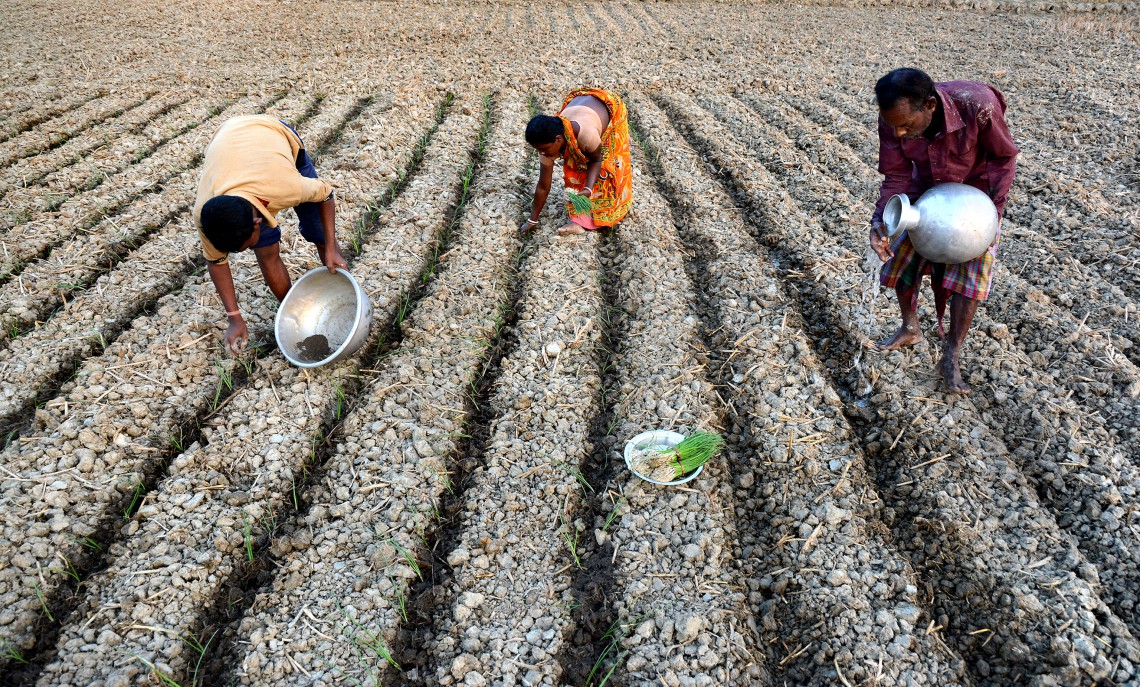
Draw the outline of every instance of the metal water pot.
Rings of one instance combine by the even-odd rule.
[[[999,222],[997,210],[989,196],[975,187],[959,183],[943,183],[930,188],[912,206],[907,195],[899,194],[891,197],[883,211],[883,221],[891,237],[906,231],[916,251],[926,259],[936,263],[953,264],[967,262],[983,254],[995,240]]]

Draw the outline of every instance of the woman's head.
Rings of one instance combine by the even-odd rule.
[[[525,135],[526,141],[546,157],[556,157],[560,155],[565,142],[562,119],[556,116],[542,115],[536,115],[529,122],[526,128]]]

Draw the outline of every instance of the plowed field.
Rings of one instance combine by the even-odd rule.
[[[1140,685],[1140,52],[1140,5],[997,0],[793,5],[734,2],[365,2],[87,3],[50,0],[4,4],[0,98],[0,684],[25,686],[238,685]],[[1002,88],[1021,157],[1003,228],[995,290],[980,310],[962,360],[971,397],[943,394],[932,369],[942,350],[924,293],[925,343],[886,355],[864,346],[898,326],[894,297],[864,288],[867,224],[879,186],[873,81],[894,66],[920,66],[937,80],[976,79]],[[350,361],[307,371],[290,366],[273,343],[275,304],[250,253],[231,261],[254,346],[238,359],[223,352],[224,312],[207,274],[190,213],[205,146],[226,117],[263,111],[294,124],[337,194],[338,235],[376,310],[370,341]],[[635,209],[615,232],[563,238],[560,174],[538,231],[520,235],[538,165],[521,134],[530,115],[555,112],[562,94],[581,83],[611,88],[627,100],[634,137]],[[626,439],[651,428],[721,430],[728,448],[683,488],[658,488],[630,474],[621,456]],[[318,263],[285,211],[282,252],[294,278]]]

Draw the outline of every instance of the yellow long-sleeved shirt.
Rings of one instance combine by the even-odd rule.
[[[250,202],[263,216],[269,227],[277,227],[276,215],[280,210],[308,202],[321,202],[331,194],[332,188],[327,182],[302,176],[296,168],[297,155],[303,146],[297,135],[275,117],[268,115],[251,115],[231,118],[223,124],[207,148],[193,214],[207,261],[225,263],[229,255],[216,249],[201,231],[201,208],[208,200],[219,195],[239,196]]]

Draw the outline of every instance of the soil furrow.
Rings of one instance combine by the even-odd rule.
[[[1123,505],[1129,497],[1140,492],[1140,468],[1126,459],[1135,456],[1135,416],[1128,389],[1138,379],[1134,370],[1122,369],[1112,396],[1091,385],[1113,383],[1112,374],[1102,381],[1089,378],[1104,364],[1102,351],[1089,351],[1090,345],[1081,347],[1090,355],[1083,359],[1071,354],[1053,357],[1049,374],[1037,374],[1032,365],[1021,365],[1034,351],[1027,343],[1037,338],[1057,343],[1069,335],[1062,312],[1040,313],[1024,285],[1010,277],[1010,295],[999,290],[974,321],[991,336],[973,338],[984,347],[981,359],[997,363],[983,366],[990,394],[980,394],[973,403],[981,419],[1000,435],[1019,461],[1021,470],[1036,488],[1039,498],[1057,514],[1058,522],[1100,570],[1104,601],[1135,631],[1138,627],[1136,588],[1140,588],[1140,531],[1127,527],[1133,518]],[[838,212],[832,227],[851,227],[842,220],[842,211],[856,217],[861,208],[838,184],[804,193],[804,177],[827,180],[827,172],[786,152],[791,143],[766,136],[764,125],[749,116],[735,100],[709,97],[705,101],[738,131],[762,134],[761,150],[780,151],[770,159],[759,155],[773,175],[783,180],[788,191],[818,218]],[[1131,430],[1118,442],[1100,414],[1106,402],[1125,407],[1119,418],[1106,418]],[[1099,526],[1098,520],[1104,513],[1125,523],[1126,533]],[[1002,322],[1018,322],[1019,346],[1014,346]],[[866,240],[863,229],[849,229],[846,241],[857,245]],[[1058,388],[1058,380],[1068,379],[1069,394]],[[1053,411],[1044,416],[1040,411],[1043,403]],[[1116,368],[1132,366],[1119,359]],[[1053,452],[1041,448],[1055,445]],[[798,166],[790,172],[789,162]],[[1079,403],[1070,398],[1076,392]]]
[[[94,92],[86,92],[70,93],[39,108],[31,108],[5,122],[0,133],[0,143],[5,143],[13,137],[23,134],[55,118],[62,117],[81,107],[108,95],[108,90],[98,87]]]
[[[208,444],[192,448],[175,459],[169,475],[140,508],[138,529],[116,547],[111,565],[91,587],[86,605],[112,626],[141,625],[120,633],[110,650],[122,658],[108,662],[106,641],[86,650],[81,617],[65,629],[60,641],[60,658],[48,665],[39,681],[42,685],[128,678],[143,684],[159,674],[193,677],[197,654],[187,649],[182,637],[197,636],[204,644],[211,629],[201,613],[217,603],[236,607],[224,613],[241,613],[240,578],[248,576],[266,537],[270,538],[302,494],[293,476],[305,470],[315,448],[327,437],[336,438],[335,425],[355,403],[357,370],[370,366],[376,350],[368,344],[361,354],[344,363],[315,371],[293,367],[283,356],[265,356],[249,381],[201,431]],[[419,276],[426,257],[448,223],[444,214],[424,207],[425,200],[441,211],[457,198],[466,157],[461,143],[471,140],[476,119],[454,115],[442,123],[434,140],[444,153],[442,162],[430,149],[419,174],[390,209],[389,219],[367,235],[366,249],[352,262],[352,272],[364,284],[383,283],[393,291],[406,290]],[[438,219],[421,229],[396,212],[411,205]],[[195,523],[189,546],[173,540],[169,533],[190,521]],[[376,311],[380,322],[396,319],[401,300],[394,299]],[[426,197],[414,189],[428,179],[449,191]],[[148,608],[149,592],[171,588]],[[358,206],[343,216],[351,223],[365,208]],[[146,592],[140,596],[138,578],[146,569]],[[398,254],[386,248],[395,241],[406,245]],[[193,500],[196,491],[209,487],[219,489]],[[140,601],[128,612],[121,607],[131,597]],[[383,265],[376,264],[377,252],[386,258]]]
[[[525,281],[513,334],[517,338],[515,348],[504,358],[490,405],[495,416],[482,457],[485,464],[470,472],[457,546],[446,555],[453,574],[435,594],[435,624],[424,646],[434,665],[423,673],[428,684],[462,684],[473,671],[492,683],[556,684],[563,667],[554,661],[571,633],[572,571],[580,565],[585,525],[578,517],[583,501],[580,472],[589,450],[588,425],[599,409],[600,377],[595,353],[600,339],[601,299],[595,235],[568,240],[543,229],[533,240],[533,252],[522,265]],[[561,197],[560,184],[554,184],[553,198]],[[561,221],[565,213],[551,211]]]
[[[22,159],[5,170],[0,180],[0,202],[6,199],[6,195],[16,188],[42,184],[49,175],[61,176],[59,170],[80,164],[102,147],[117,144],[121,137],[144,130],[153,119],[162,117],[175,108],[185,105],[191,97],[181,92],[173,91],[156,96],[125,112],[120,116],[102,123],[96,132],[80,137],[71,138],[67,143],[44,153]]]
[[[926,581],[925,595],[950,643],[963,655],[976,681],[1005,684],[1029,676],[1051,676],[1064,685],[1122,675],[1114,661],[1130,670],[1140,653],[1129,630],[1100,599],[1089,578],[1096,573],[1061,530],[1016,465],[1007,460],[1008,450],[966,401],[956,401],[914,381],[902,364],[913,363],[916,352],[895,352],[877,370],[879,391],[865,408],[850,406],[885,504],[883,520],[895,530],[895,540]],[[856,330],[861,308],[844,295],[858,289],[858,278],[832,271],[817,258],[833,237],[804,213],[756,163],[735,152],[744,146],[686,97],[672,94],[663,108],[680,123],[688,139],[716,161],[724,181],[748,211],[757,240],[771,242],[790,295],[798,300],[811,334],[839,389],[853,397],[861,390],[849,372],[861,342]],[[957,447],[949,453],[937,453],[945,446]],[[865,413],[867,425],[857,424]]]
[[[635,23],[642,35],[650,34],[650,29],[644,15],[632,9],[630,2],[623,2],[620,6],[620,12],[631,22]]]
[[[611,434],[615,420],[614,391],[619,383],[614,364],[625,338],[627,321],[618,305],[618,274],[613,265],[617,257],[613,231],[603,234],[598,244],[600,254],[601,334],[595,353],[601,388],[598,413],[591,419],[588,432],[589,455],[579,469],[585,499],[579,517],[596,535],[582,537],[579,561],[572,583],[571,623],[573,628],[554,661],[563,668],[558,684],[571,686],[597,683],[612,665],[603,665],[610,654],[614,636],[610,631],[617,620],[611,590],[615,585],[611,542],[595,533],[608,529],[606,519],[620,495],[615,491],[614,477],[618,474],[619,462],[610,455],[618,439]]]
[[[88,103],[68,113],[65,117],[37,126],[34,131],[29,131],[0,144],[0,168],[8,168],[20,160],[57,149],[76,136],[98,125],[103,124],[143,105],[154,96],[154,91],[144,90],[141,95],[136,92],[126,92],[110,95]]]
[[[882,505],[857,438],[842,412],[842,404],[799,326],[800,315],[782,294],[776,274],[745,229],[746,218],[708,173],[697,152],[685,145],[660,109],[646,98],[637,98],[635,121],[668,196],[690,260],[687,268],[700,288],[700,301],[714,350],[712,364],[719,395],[732,399],[732,413],[728,416],[743,554],[739,559],[768,653],[768,664],[778,683],[813,684],[836,681],[841,673],[849,680],[887,679],[894,684],[969,684],[960,657],[946,647],[936,633],[921,632],[931,619],[931,609],[919,599],[916,574],[879,526]]]
[[[609,2],[599,3],[602,10],[607,16],[608,21],[617,26],[617,35],[625,35],[631,31],[627,16],[615,9],[615,2]]]
[[[44,257],[52,248],[97,224],[105,215],[114,214],[143,193],[161,185],[184,171],[196,167],[214,130],[196,126],[163,144],[158,151],[94,188],[72,196],[58,206],[42,211],[0,236],[0,246],[5,254],[0,260],[0,281],[7,282],[20,273],[28,262]],[[265,96],[241,100],[221,113],[226,117],[263,111],[271,99]],[[284,106],[290,111],[300,115],[309,104],[308,97],[300,97]],[[304,107],[293,107],[302,102]]]

